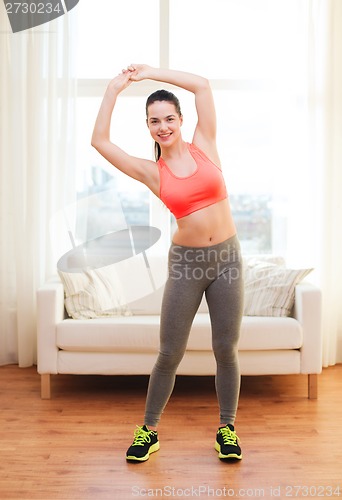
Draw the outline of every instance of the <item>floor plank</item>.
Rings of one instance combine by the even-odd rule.
[[[307,376],[283,376],[243,377],[236,429],[242,442],[243,458],[241,462],[229,464],[220,461],[213,447],[218,418],[218,412],[213,377],[178,377],[174,392],[162,418],[159,430],[161,449],[144,464],[125,463],[125,452],[132,440],[135,425],[141,423],[148,377],[55,376],[52,380],[52,400],[40,400],[40,381],[35,368],[20,369],[16,366],[0,367],[0,498],[22,500],[102,500],[144,498],[267,498],[334,498],[342,495],[342,405],[341,400],[342,378],[342,365],[324,369],[318,380],[318,400],[307,399]]]

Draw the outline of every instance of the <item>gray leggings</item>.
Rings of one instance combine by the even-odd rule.
[[[209,247],[189,247],[172,244],[169,253],[169,273],[164,292],[161,314],[160,343],[159,355],[150,377],[145,410],[145,425],[156,426],[174,388],[177,367],[184,355],[192,323],[204,293],[208,304],[212,330],[212,345],[217,367],[215,383],[220,412],[220,422],[234,424],[240,389],[240,376],[237,347],[243,310],[243,271],[238,237],[234,236],[223,242]]]

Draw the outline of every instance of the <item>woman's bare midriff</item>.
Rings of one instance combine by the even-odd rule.
[[[189,215],[177,220],[177,229],[174,234],[172,239],[173,243],[184,246],[199,247],[215,245],[222,242],[236,234],[236,228],[231,213],[228,199],[226,199],[197,211]]]

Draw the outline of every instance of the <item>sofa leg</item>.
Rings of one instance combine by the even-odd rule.
[[[318,381],[318,375],[316,374],[309,374],[308,377],[308,395],[309,399],[317,399],[318,391],[317,383]]]
[[[50,399],[51,397],[51,391],[50,378],[50,374],[41,374],[41,399]]]

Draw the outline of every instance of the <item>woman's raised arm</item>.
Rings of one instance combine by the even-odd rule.
[[[216,146],[216,112],[211,88],[208,80],[201,76],[186,72],[168,69],[156,68],[141,64],[132,64],[127,68],[131,73],[129,78],[133,81],[137,81],[149,79],[175,85],[193,93],[195,97],[195,102],[198,119],[194,134],[193,142],[205,150],[212,151],[214,156],[217,155]]]
[[[157,166],[154,162],[129,155],[110,140],[110,127],[112,115],[118,95],[133,82],[130,78],[131,71],[124,71],[110,82],[107,88],[98,113],[93,132],[91,142],[92,146],[105,158],[118,169],[133,178],[145,184],[159,197],[159,188],[158,186],[159,178]]]

